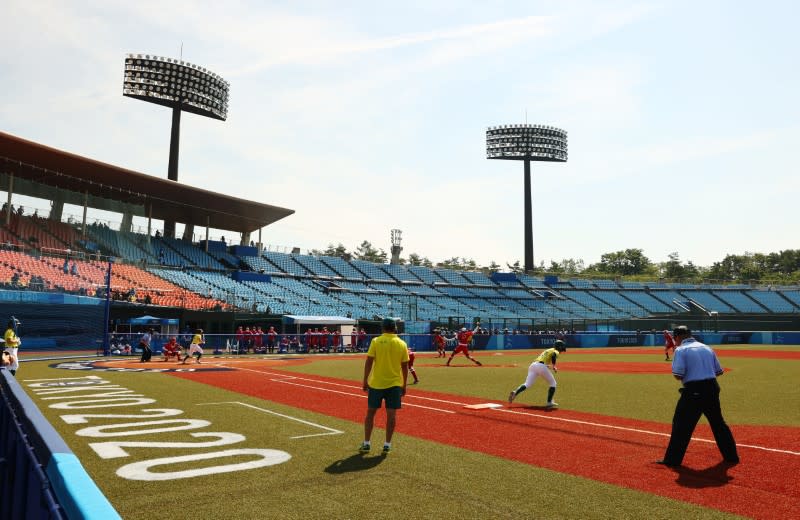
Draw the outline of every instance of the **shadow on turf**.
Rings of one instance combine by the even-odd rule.
[[[701,470],[692,469],[681,466],[672,469],[679,475],[675,482],[682,487],[699,489],[700,488],[719,487],[724,486],[733,480],[733,477],[727,474],[728,470],[732,465],[723,460],[715,465]]]
[[[384,461],[386,457],[384,455],[369,457],[359,453],[351,456],[345,459],[338,460],[326,467],[324,471],[331,474],[339,474],[357,471],[367,470],[375,467]]]
[[[527,405],[525,406],[516,406],[518,407],[509,406],[509,408],[520,408],[526,410],[534,410],[546,412],[550,413],[555,412],[560,408],[556,407],[549,407],[542,405]]]

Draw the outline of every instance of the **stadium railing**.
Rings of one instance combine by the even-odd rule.
[[[87,473],[76,457],[11,374],[5,369],[0,371],[0,486],[0,518],[73,519],[100,520],[111,520],[121,518]]]

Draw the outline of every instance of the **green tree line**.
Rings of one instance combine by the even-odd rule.
[[[603,254],[599,262],[586,266],[582,259],[564,259],[560,261],[551,260],[549,267],[542,261],[530,274],[538,275],[549,274],[586,277],[611,278],[623,277],[632,280],[649,280],[660,278],[672,281],[702,282],[709,281],[744,283],[762,282],[779,283],[800,283],[800,250],[787,250],[767,254],[746,252],[740,256],[731,254],[709,266],[697,266],[690,261],[682,262],[678,252],[669,253],[667,262],[655,262],[645,256],[642,249],[632,248]],[[486,266],[478,265],[475,260],[457,256],[436,262],[416,253],[410,253],[407,258],[400,257],[400,263],[406,265],[445,268],[455,270],[480,271],[489,274],[501,271],[520,273],[524,271],[519,261],[506,263],[505,270],[493,260]],[[379,263],[388,263],[388,256],[385,250],[374,247],[370,242],[365,240],[354,250],[349,252],[343,244],[329,244],[325,250],[312,250],[311,254],[341,257],[346,260],[356,259]]]

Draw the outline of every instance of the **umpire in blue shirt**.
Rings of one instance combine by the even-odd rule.
[[[693,432],[701,415],[705,415],[711,428],[717,445],[725,461],[731,464],[739,463],[739,459],[734,438],[722,415],[719,398],[720,388],[716,378],[724,373],[715,352],[711,348],[692,337],[691,330],[686,326],[679,326],[672,331],[676,346],[672,366],[673,376],[682,382],[681,394],[673,416],[671,437],[664,456],[658,463],[670,466],[680,466],[682,462]]]

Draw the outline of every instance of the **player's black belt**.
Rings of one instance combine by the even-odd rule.
[[[719,392],[720,387],[716,378],[709,378],[711,379],[698,380],[687,382],[683,384],[683,387],[688,390],[694,392],[712,391]]]
[[[710,379],[696,380],[684,383],[685,388],[686,387],[699,386],[703,386],[711,384],[713,384],[713,382],[716,382],[716,378],[708,378]]]

